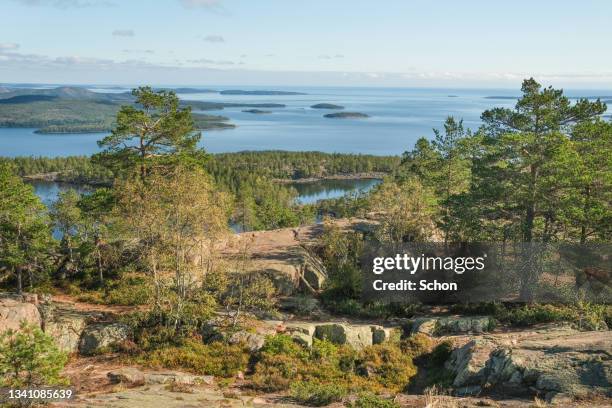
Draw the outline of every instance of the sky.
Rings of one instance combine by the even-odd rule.
[[[131,84],[174,85],[380,86],[517,88],[523,78],[532,76],[544,84],[558,87],[612,89],[612,0],[515,0],[511,1],[451,0],[138,0],[0,0],[0,83]]]

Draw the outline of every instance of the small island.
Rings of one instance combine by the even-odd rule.
[[[246,95],[263,96],[267,96],[271,95],[275,96],[294,95],[306,95],[305,93],[297,92],[284,91],[264,90],[255,90],[251,91],[247,90],[223,90],[219,92],[222,95]]]
[[[314,109],[328,109],[339,110],[344,109],[344,106],[328,103],[317,103],[319,104],[312,105],[311,108]]]
[[[269,114],[273,112],[269,111],[263,110],[257,109],[247,109],[241,111],[245,113],[258,114]]]
[[[358,112],[335,112],[337,113],[332,113],[324,115],[325,118],[342,119],[349,119],[351,118],[356,119],[363,118],[367,118],[370,116],[366,114]]]

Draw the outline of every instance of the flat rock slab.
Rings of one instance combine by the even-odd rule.
[[[57,407],[85,407],[126,408],[184,408],[221,407],[225,408],[242,407],[297,407],[296,405],[288,404],[262,397],[242,396],[233,395],[229,397],[224,396],[222,391],[211,387],[194,387],[188,392],[173,392],[165,385],[153,385],[128,389],[112,393],[80,398],[70,401],[50,405]]]

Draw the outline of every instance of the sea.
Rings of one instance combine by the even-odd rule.
[[[340,87],[216,86],[198,88],[209,89],[275,90],[300,92],[304,95],[224,95],[217,93],[195,93],[177,94],[181,99],[217,102],[246,103],[277,103],[287,105],[283,108],[261,108],[271,113],[257,114],[242,112],[247,108],[229,108],[201,112],[229,117],[236,129],[202,131],[201,146],[211,153],[233,152],[255,150],[319,151],[331,153],[355,153],[379,155],[399,155],[412,148],[419,137],[433,138],[433,128],[442,129],[446,117],[451,116],[463,120],[466,128],[475,130],[481,125],[480,116],[483,111],[495,107],[513,107],[519,95],[518,89],[456,89]],[[75,155],[90,155],[99,151],[97,141],[104,137],[103,133],[55,134],[38,134],[31,128],[0,128],[0,156],[44,156],[51,157]],[[308,203],[324,198],[333,198],[351,191],[372,188],[372,183],[360,181],[342,183],[327,181],[311,186],[294,186],[301,192],[299,202]],[[369,117],[362,119],[325,119],[324,114],[340,111],[315,109],[310,106],[319,103],[329,103],[344,106],[342,111],[366,113]],[[612,90],[569,90],[565,93],[571,97],[598,97],[612,99]],[[128,88],[111,88],[91,87],[90,90],[98,92],[126,92]],[[61,189],[65,186],[41,185],[47,192]]]

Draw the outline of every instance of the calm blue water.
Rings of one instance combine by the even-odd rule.
[[[464,118],[466,126],[476,128],[479,124],[479,115],[483,110],[496,106],[512,106],[513,100],[495,100],[483,98],[488,95],[516,95],[512,90],[455,90],[433,89],[355,88],[291,88],[287,89],[304,92],[309,95],[273,96],[249,96],[212,94],[208,93],[178,95],[183,99],[225,102],[278,103],[287,104],[286,108],[271,109],[272,114],[258,115],[241,112],[243,108],[229,108],[205,113],[227,115],[237,127],[236,129],[203,132],[202,145],[211,153],[274,149],[299,151],[312,150],[331,152],[386,154],[400,154],[411,147],[420,136],[432,137],[432,127],[440,126],[448,114]],[[103,134],[46,135],[33,133],[34,129],[0,128],[0,156],[40,155],[44,156],[89,155],[99,150],[95,142],[102,138]],[[329,119],[322,116],[333,111],[310,109],[311,105],[324,102],[345,105],[345,111],[364,112],[372,117],[365,119]],[[259,87],[259,89],[283,89],[279,87]],[[232,87],[216,87],[220,89],[227,89]]]
[[[518,96],[519,90],[468,89],[351,88],[311,87],[261,87],[221,86],[213,89],[273,89],[305,92],[309,95],[271,96],[255,96],[223,95],[207,93],[197,94],[180,94],[181,99],[224,102],[279,103],[287,104],[286,108],[268,109],[272,114],[258,115],[241,112],[243,108],[231,108],[204,113],[227,115],[238,128],[203,132],[202,146],[212,153],[270,149],[299,151],[312,150],[328,152],[387,154],[399,154],[411,148],[419,137],[433,137],[432,127],[441,127],[444,120],[449,115],[464,119],[465,126],[474,129],[479,126],[482,111],[494,107],[512,107],[516,101],[512,99],[489,99],[485,96]],[[102,138],[103,134],[46,135],[33,133],[34,129],[0,128],[0,156],[40,155],[45,156],[88,155],[98,151],[96,141]],[[311,105],[324,102],[346,106],[344,111],[364,112],[372,117],[365,119],[326,119],[323,115],[334,111],[310,109]],[[612,91],[567,91],[569,96],[601,96],[612,95]],[[124,90],[113,88],[112,92],[119,92]]]
[[[320,200],[338,198],[350,193],[361,192],[367,192],[381,182],[381,180],[375,179],[353,179],[349,180],[323,180],[310,183],[291,183],[289,185],[297,190],[298,194],[297,201],[301,204],[313,204]]]
[[[351,180],[322,180],[310,183],[292,183],[287,185],[295,188],[298,193],[297,202],[300,204],[311,204],[323,199],[327,199],[338,198],[348,193],[359,192],[366,192],[381,182],[381,180],[373,179],[353,179]],[[44,204],[49,207],[57,200],[59,193],[70,189],[74,189],[80,193],[87,193],[92,191],[91,188],[72,184],[52,182],[53,181],[37,181],[28,182],[34,187],[35,192],[41,199]]]

